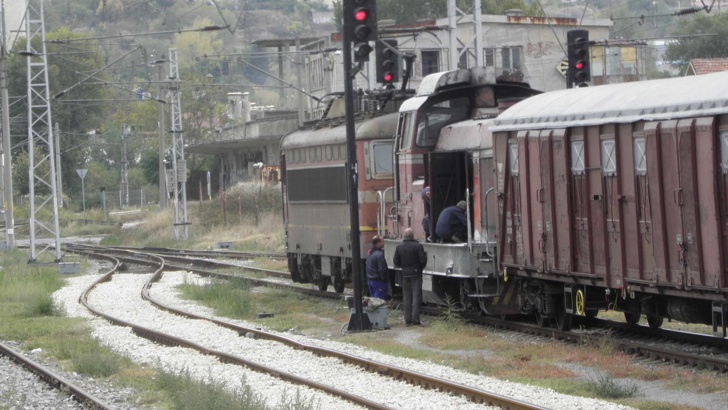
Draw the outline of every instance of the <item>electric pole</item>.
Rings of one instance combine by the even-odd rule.
[[[0,26],[1,24],[0,34],[2,37],[0,45],[0,101],[2,113],[2,157],[0,161],[2,165],[3,194],[2,201],[3,208],[5,212],[5,219],[6,235],[5,244],[7,249],[15,248],[14,215],[12,173],[11,136],[10,130],[9,109],[7,78],[7,58],[9,51],[6,43],[7,39],[5,28],[5,16],[4,1],[1,6]]]
[[[174,197],[174,217],[175,239],[188,239],[188,223],[186,192],[187,173],[186,160],[184,154],[184,136],[182,126],[182,116],[180,98],[180,91],[181,81],[179,77],[176,48],[169,48],[169,80],[168,85],[169,95],[171,124],[170,133],[172,134]]]

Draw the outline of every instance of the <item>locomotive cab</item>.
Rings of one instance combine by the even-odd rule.
[[[481,78],[472,73],[468,81],[445,84],[420,94],[402,104],[395,146],[395,204],[390,210],[387,241],[392,243],[384,249],[390,261],[405,228],[412,228],[428,254],[428,261],[423,279],[423,298],[425,302],[439,304],[454,302],[467,306],[478,305],[479,301],[471,296],[496,292],[497,284],[491,289],[485,282],[493,282],[497,270],[494,263],[495,243],[487,232],[495,232],[495,218],[488,219],[485,215],[495,213],[494,197],[483,196],[492,188],[495,179],[492,164],[492,140],[488,125],[499,112],[498,100],[515,97],[524,98],[537,92],[521,84],[480,83]],[[466,201],[467,235],[458,244],[437,236],[436,227],[438,219],[444,210],[461,202]],[[466,77],[461,70],[448,78],[457,80]],[[431,190],[429,199],[421,195],[426,186]]]

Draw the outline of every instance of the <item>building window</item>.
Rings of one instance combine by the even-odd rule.
[[[465,69],[469,68],[468,60],[469,54],[469,50],[465,50],[463,53],[463,49],[458,49],[458,68],[461,69]]]
[[[488,67],[494,67],[495,65],[495,49],[493,48],[485,48],[484,50],[484,54],[485,66]]]
[[[505,47],[501,49],[502,67],[505,70],[521,70],[522,66],[522,47]]]
[[[423,77],[430,74],[435,73],[440,71],[439,66],[440,52],[436,50],[424,50],[421,52],[422,58],[422,75]]]

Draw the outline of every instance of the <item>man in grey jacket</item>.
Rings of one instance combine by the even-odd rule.
[[[403,281],[403,299],[405,324],[408,326],[413,325],[421,325],[419,313],[420,307],[422,300],[422,278],[423,270],[427,262],[427,254],[422,245],[414,239],[414,233],[411,228],[407,228],[404,233],[404,240],[396,247],[393,261],[395,267],[400,267],[402,271]]]

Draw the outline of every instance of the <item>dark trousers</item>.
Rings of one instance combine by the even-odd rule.
[[[373,297],[385,300],[389,300],[388,293],[388,282],[383,280],[378,280],[368,279],[368,285],[370,296]]]
[[[422,302],[422,276],[417,276],[415,277],[403,277],[403,300],[404,318],[406,324],[420,324],[420,306]]]

